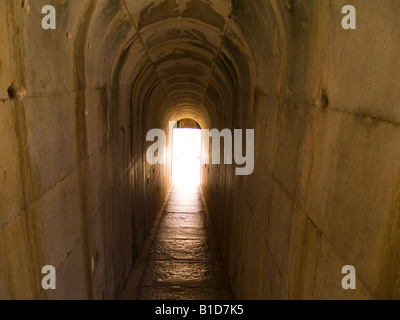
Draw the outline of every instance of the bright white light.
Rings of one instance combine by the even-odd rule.
[[[197,129],[174,129],[173,131],[172,172],[173,184],[180,186],[196,186],[200,184],[201,158],[201,130]]]

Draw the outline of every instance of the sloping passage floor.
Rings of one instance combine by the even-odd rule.
[[[232,299],[231,291],[221,270],[217,249],[210,225],[205,213],[200,187],[182,187],[174,186],[171,191],[155,238],[148,253],[142,278],[137,295],[139,299],[148,300],[217,300]],[[124,298],[129,298],[126,294]]]

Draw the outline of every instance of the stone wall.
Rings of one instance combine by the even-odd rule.
[[[398,270],[399,254],[399,108],[397,108],[400,64],[396,56],[399,46],[400,29],[396,17],[400,7],[396,1],[271,1],[258,2],[238,1],[232,15],[233,22],[239,26],[254,58],[254,98],[252,103],[243,106],[241,117],[234,118],[231,128],[254,128],[256,136],[256,162],[254,174],[248,177],[235,177],[232,168],[214,168],[206,177],[205,188],[234,292],[238,298],[267,299],[391,299],[400,297]],[[353,4],[357,10],[357,30],[343,30],[341,9],[346,4]],[[357,290],[342,290],[342,267],[346,265],[353,265],[357,272]]]
[[[151,114],[145,114],[132,104],[132,78],[126,79],[126,37],[134,37],[136,32],[124,7],[114,1],[51,1],[57,11],[57,29],[48,31],[41,30],[41,8],[50,1],[29,1],[29,5],[21,6],[21,1],[3,1],[0,6],[2,46],[0,50],[1,76],[1,120],[0,161],[1,175],[0,210],[0,299],[113,298],[121,290],[163,200],[169,184],[168,179],[161,180],[161,175],[168,175],[157,167],[151,168],[146,162],[144,151],[146,141],[142,134],[153,120]],[[41,268],[45,265],[54,265],[57,271],[57,291],[43,291],[41,287]],[[27,90],[23,100],[9,99],[7,89],[15,79]]]

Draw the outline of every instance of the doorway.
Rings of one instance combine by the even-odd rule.
[[[174,185],[181,186],[199,186],[201,179],[201,139],[202,135],[200,129],[184,128],[175,128],[173,131],[172,156],[172,180]]]

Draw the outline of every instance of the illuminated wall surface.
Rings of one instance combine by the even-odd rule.
[[[233,153],[232,164],[201,164],[200,193],[194,198],[207,215],[221,256],[220,264],[235,299],[400,299],[400,58],[400,0],[105,0],[1,0],[0,7],[0,299],[116,299],[126,290],[129,278],[141,276],[136,271],[153,226],[157,223],[173,184],[173,145],[168,121],[191,120],[203,129],[230,130],[233,139],[235,130],[243,130],[243,156],[250,139],[245,143],[247,130],[254,132],[254,172],[239,176],[235,170],[241,167]],[[146,150],[154,143],[145,137],[152,128],[166,132],[165,163],[150,164],[146,159]],[[202,142],[202,159],[209,153]],[[184,181],[194,181],[186,175]]]

